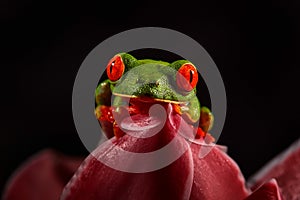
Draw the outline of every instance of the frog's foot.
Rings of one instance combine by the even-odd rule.
[[[105,137],[110,138],[114,136],[113,127],[114,119],[112,114],[112,110],[110,106],[100,105],[98,106],[97,106],[94,112],[95,112],[95,115],[101,126],[103,133],[107,136]]]
[[[203,131],[202,128],[198,127],[197,130],[195,137],[195,139],[199,139],[204,141],[207,144],[213,143],[215,142],[215,138],[209,133]]]

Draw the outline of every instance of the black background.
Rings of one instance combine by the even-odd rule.
[[[146,26],[154,26],[170,28],[186,34],[196,40],[206,49],[217,65],[223,78],[227,93],[228,109],[225,127],[218,143],[229,146],[229,154],[239,165],[246,178],[255,172],[267,161],[287,147],[298,138],[299,91],[300,13],[300,3],[296,0],[288,1],[230,1],[200,1],[196,4],[186,1],[174,2],[130,1],[83,1],[79,2],[65,1],[2,0],[0,7],[1,34],[0,45],[2,50],[0,62],[1,70],[1,113],[0,142],[1,146],[0,189],[11,174],[26,158],[44,148],[53,148],[69,155],[88,155],[78,136],[73,121],[71,104],[73,83],[78,69],[89,52],[104,39],[127,29]]]

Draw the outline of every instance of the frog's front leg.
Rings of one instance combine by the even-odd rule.
[[[107,137],[110,138],[114,136],[113,125],[115,120],[114,120],[112,112],[111,101],[112,92],[111,91],[111,83],[107,80],[99,84],[95,92],[96,105],[95,114],[100,124],[102,129]]]
[[[202,108],[201,106],[200,113],[199,126],[197,132],[196,138],[205,138],[207,135],[208,131],[212,128],[214,120],[214,117],[212,113],[209,108],[203,106]],[[208,139],[213,142],[214,140],[214,138],[210,135],[208,136],[212,139]]]
[[[111,99],[112,95],[111,86],[111,82],[108,80],[106,80],[99,84],[95,91],[95,98],[97,106],[100,105],[111,106]]]
[[[210,129],[211,131],[211,129],[213,125],[214,117],[212,113],[208,108],[203,106],[202,108],[201,106],[200,117],[200,121],[199,125],[203,130],[204,132],[208,132]]]
[[[202,106],[202,108],[198,99],[195,95],[186,105],[181,105],[181,113],[183,118],[189,123],[194,125],[196,130],[196,133],[195,138],[199,139],[200,138],[204,138],[207,136],[207,132],[212,128],[214,119],[212,112],[206,107]]]
[[[129,106],[125,104],[123,102],[121,97],[117,96],[116,95],[113,99],[113,104],[111,104],[112,94],[112,89],[114,86],[114,84],[107,80],[98,85],[95,94],[96,103],[97,105],[95,111],[96,118],[97,118],[99,122],[104,133],[107,137],[109,139],[115,136],[119,138],[125,134],[119,127],[116,121],[115,116],[122,116],[127,113],[131,114],[130,115],[138,112],[133,106]]]

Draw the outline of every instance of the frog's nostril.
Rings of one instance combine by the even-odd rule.
[[[158,85],[157,84],[156,82],[148,82],[150,83],[146,84],[148,87],[152,88]]]

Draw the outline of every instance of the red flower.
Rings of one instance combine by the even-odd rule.
[[[4,196],[4,200],[38,200],[42,199],[51,200],[59,199],[60,195],[62,200],[132,199],[170,199],[174,200],[178,199],[237,200],[278,200],[282,199],[281,193],[286,200],[300,198],[300,180],[299,176],[300,158],[300,144],[269,168],[266,173],[255,178],[252,189],[247,188],[242,174],[236,163],[217,145],[212,146],[201,143],[188,143],[186,139],[188,133],[192,132],[189,125],[182,121],[180,115],[172,111],[172,107],[168,105],[169,111],[166,122],[158,133],[148,138],[134,137],[134,130],[119,138],[113,138],[97,147],[84,161],[69,182],[69,179],[77,167],[80,160],[76,159],[71,159],[50,151],[43,152],[30,160],[14,175],[7,186]],[[145,162],[141,162],[134,158],[124,156],[124,152],[147,153],[158,150],[174,141],[175,142],[163,157],[152,157]],[[142,169],[148,169],[149,165],[167,160],[181,150],[185,150],[181,156],[173,162],[156,170],[150,170],[143,173],[126,172],[118,170],[118,168]],[[156,119],[146,115],[138,114],[132,117],[132,121],[143,121],[148,123],[141,123],[142,128],[140,134],[148,134],[155,127],[151,121]],[[179,124],[181,124],[179,132]]]

